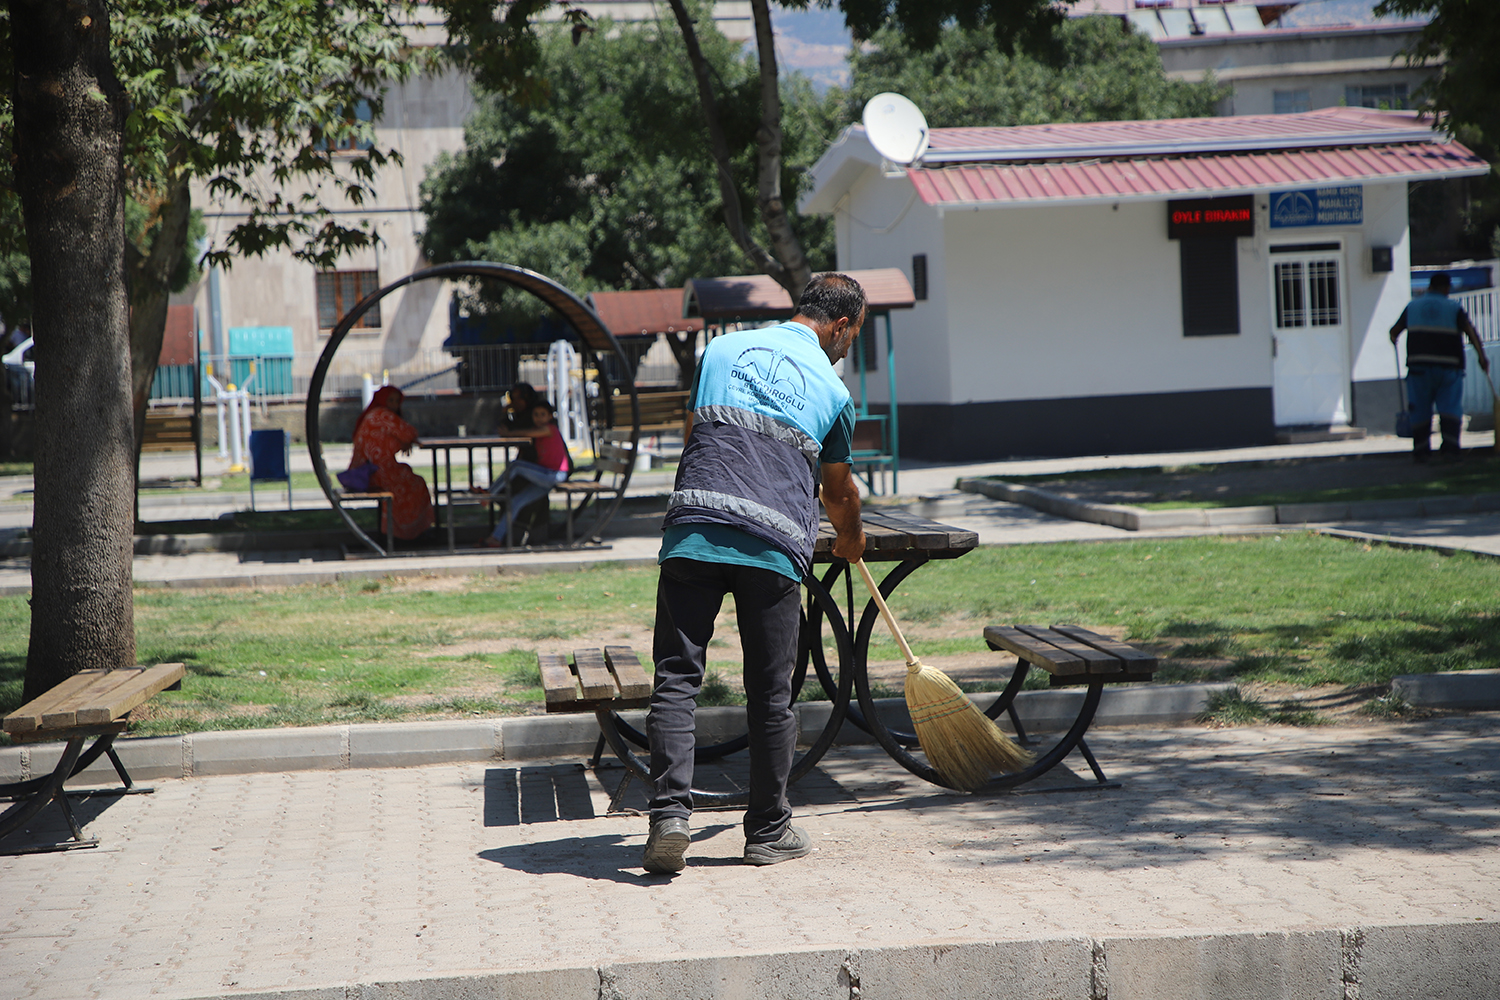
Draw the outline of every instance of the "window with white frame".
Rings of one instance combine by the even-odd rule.
[[[1272,274],[1276,329],[1336,327],[1342,323],[1338,247],[1337,243],[1273,248]]]

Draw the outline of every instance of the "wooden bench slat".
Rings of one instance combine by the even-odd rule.
[[[1111,654],[1124,661],[1126,669],[1132,672],[1155,670],[1158,660],[1156,656],[1125,643],[1076,626],[1055,625],[1053,629],[1078,641]]]
[[[614,678],[606,667],[602,650],[596,648],[574,650],[573,657],[582,692],[582,698],[590,700],[615,698],[617,691]]]
[[[3,730],[8,733],[30,732],[41,727],[43,715],[53,710],[59,705],[92,682],[103,670],[89,670],[76,673],[6,716],[3,721]]]
[[[130,680],[140,668],[124,668],[115,670],[89,671],[93,676],[90,682],[68,699],[58,704],[42,715],[41,729],[61,729],[77,725],[77,709],[90,705],[103,699],[118,686]]]
[[[1080,657],[1007,626],[986,626],[983,632],[984,638],[995,648],[1003,648],[1030,662],[1054,674],[1065,675],[1085,674],[1088,666]]]
[[[604,651],[604,658],[617,679],[619,687],[619,696],[621,700],[648,699],[652,691],[652,683],[632,648],[625,646],[605,646]]]
[[[185,675],[185,665],[179,662],[156,665],[136,673],[134,677],[127,678],[108,692],[106,696],[78,709],[76,713],[76,724],[89,725],[107,723],[119,718],[148,700],[157,693],[181,680]]]
[[[553,710],[553,705],[564,705],[578,700],[577,679],[570,669],[564,654],[543,652],[538,654],[539,665],[548,711]]]
[[[1087,673],[1104,674],[1124,673],[1124,667],[1119,658],[1081,642],[1056,630],[1033,626],[1017,625],[1017,629],[1033,637],[1074,655],[1084,661]]]

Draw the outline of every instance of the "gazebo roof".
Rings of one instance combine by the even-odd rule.
[[[794,305],[785,289],[768,275],[741,276],[688,280],[683,290],[681,309],[686,315],[710,322],[728,320],[781,319],[794,315]],[[898,268],[845,271],[865,289],[870,314],[880,313],[895,309],[913,308],[915,297],[905,273]]]
[[[699,317],[687,318],[683,316],[684,292],[682,288],[649,290],[596,292],[588,296],[587,301],[611,332],[617,336],[650,335],[702,331],[705,322]]]

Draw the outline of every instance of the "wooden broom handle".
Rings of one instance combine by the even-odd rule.
[[[873,599],[894,639],[900,648],[909,666],[915,665],[917,661],[892,615],[871,574],[862,559],[857,559],[852,563],[858,568]]]

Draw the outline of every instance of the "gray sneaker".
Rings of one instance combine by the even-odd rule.
[[[757,844],[747,843],[743,857],[744,863],[761,866],[775,864],[807,856],[812,850],[810,838],[805,829],[789,825],[781,837],[777,842]]]
[[[659,874],[669,874],[682,871],[685,866],[684,854],[690,843],[689,826],[687,820],[677,817],[669,817],[652,821],[648,838],[642,857],[642,865],[649,872]]]

